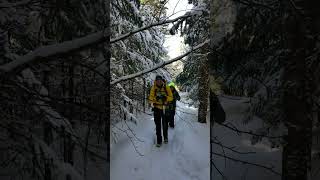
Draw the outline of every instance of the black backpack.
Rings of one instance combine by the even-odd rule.
[[[221,123],[225,122],[226,116],[225,112],[222,106],[221,105],[219,100],[215,93],[210,90],[209,100],[210,104],[210,121],[212,124],[213,126],[213,122]]]
[[[164,91],[167,97],[168,95],[168,93],[166,88],[166,84],[164,84],[162,88],[161,86],[160,91],[163,87],[164,89],[166,91]],[[156,97],[158,92],[158,89],[155,89],[155,90],[154,94],[155,92],[154,96]]]

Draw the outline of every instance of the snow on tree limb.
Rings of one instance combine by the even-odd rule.
[[[123,35],[122,35],[119,37],[111,39],[110,42],[111,44],[117,42],[126,38],[136,33],[149,29],[149,28],[161,25],[175,22],[181,19],[184,19],[188,17],[191,17],[191,15],[184,15],[179,17],[178,17],[174,19],[170,20],[163,21],[156,23],[145,26],[141,28],[139,28]]]
[[[8,63],[4,65],[0,66],[0,71],[9,72],[11,72],[18,69],[22,70],[23,69],[28,65],[33,62],[40,59],[43,59],[54,56],[68,53],[99,43],[106,41],[108,38],[109,33],[108,33],[104,31],[99,31],[99,32],[88,35],[84,37],[73,40],[63,42],[63,43],[44,46],[40,47],[33,51],[25,55],[20,57],[15,60]]]
[[[174,62],[179,60],[183,58],[188,55],[195,50],[196,50],[202,47],[211,41],[209,40],[206,41],[196,46],[189,51],[183,54],[168,61],[164,61],[161,63],[149,69],[147,69],[143,71],[136,73],[125,76],[122,77],[111,82],[110,84],[113,85],[120,82],[127,80],[132,79],[134,78],[148,73],[163,67]]]
[[[74,40],[67,41],[57,44],[49,45],[40,47],[32,51],[25,55],[20,57],[15,60],[1,66],[0,67],[0,71],[6,72],[19,71],[23,69],[33,62],[37,60],[43,59],[54,56],[59,55],[65,54],[85,48],[93,45],[107,41],[109,38],[110,32],[106,32],[106,29]],[[148,25],[112,39],[110,39],[110,43],[114,43],[129,37],[141,31],[148,29],[152,27],[170,23],[192,16],[190,14],[186,15],[170,20],[168,20]]]

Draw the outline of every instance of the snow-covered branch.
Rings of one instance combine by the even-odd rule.
[[[136,73],[125,76],[122,77],[111,82],[110,84],[113,85],[120,82],[138,77],[142,75],[146,74],[163,67],[174,62],[179,60],[185,57],[195,50],[196,50],[202,47],[208,43],[209,43],[210,40],[208,40],[196,46],[189,51],[179,56],[168,61],[164,61],[161,63],[149,69],[147,69],[143,71]]]
[[[118,37],[111,39],[110,42],[111,44],[117,42],[126,38],[132,35],[137,33],[148,29],[153,27],[161,25],[175,22],[181,19],[184,19],[188,17],[189,17],[193,16],[189,14],[188,15],[184,15],[171,20],[167,20],[152,24],[142,27],[127,33]]]
[[[20,70],[24,69],[26,66],[37,60],[44,59],[53,56],[65,54],[96,44],[106,41],[107,41],[110,33],[108,32],[103,31],[99,31],[99,32],[88,35],[84,37],[73,40],[63,42],[63,43],[44,46],[40,47],[33,51],[23,56],[18,57],[17,59],[8,63],[4,65],[0,66],[0,71],[9,72],[11,72],[19,69]]]
[[[93,45],[107,41],[109,38],[110,32],[106,32],[106,29],[86,36],[84,37],[73,40],[63,42],[63,43],[44,46],[38,48],[25,55],[20,57],[15,60],[4,65],[0,66],[0,71],[7,72],[18,71],[23,69],[30,64],[37,60],[44,59],[54,56],[59,55],[65,54],[85,48]],[[110,40],[110,43],[115,43],[141,31],[148,29],[152,27],[170,23],[171,23],[188,17],[192,15],[186,15],[173,19],[164,21],[149,25],[143,27],[120,36]]]

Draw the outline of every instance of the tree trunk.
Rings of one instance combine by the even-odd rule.
[[[104,52],[104,57],[107,61],[105,66],[106,70],[104,74],[107,78],[105,80],[105,114],[106,112],[104,131],[105,135],[104,136],[104,140],[106,144],[107,148],[106,149],[107,153],[106,154],[107,159],[107,163],[105,168],[107,169],[107,179],[110,178],[110,91],[110,83],[111,79],[110,68],[111,48],[109,40],[104,43],[103,54]],[[111,31],[110,26],[110,16],[111,12],[110,9],[110,5],[111,1],[110,0],[106,0],[105,2],[106,4],[105,8],[106,14],[105,20],[107,25],[108,25],[106,28],[106,32],[110,32]],[[110,33],[108,38],[110,39]]]
[[[206,123],[206,118],[208,105],[209,87],[209,76],[208,59],[209,58],[205,57],[204,58],[200,60],[199,73],[199,85],[198,89],[199,89],[198,95],[199,101],[198,118],[198,122],[202,123]],[[208,48],[204,48],[205,50]],[[206,53],[205,51],[204,53]]]
[[[143,88],[143,111],[145,114],[146,106],[146,97],[147,99],[146,93],[147,95],[146,90],[146,80],[147,79],[143,78],[143,83],[144,81]]]
[[[69,64],[68,73],[69,80],[68,83],[68,91],[67,98],[69,102],[67,106],[68,108],[68,114],[67,116],[71,123],[73,127],[75,126],[74,117],[75,113],[74,112],[74,106],[70,104],[75,101],[74,100],[74,78],[75,68],[75,64],[71,63]],[[64,144],[65,148],[65,162],[69,163],[71,165],[75,164],[74,163],[73,155],[74,149],[74,143],[72,139],[70,134],[67,133],[66,136],[66,144]],[[72,179],[70,174],[67,174],[66,176],[66,180],[70,180]],[[72,56],[69,58],[73,58]]]
[[[45,121],[43,123],[43,128],[44,142],[49,146],[50,146],[53,140],[52,129],[51,130],[51,125],[49,122]],[[50,180],[52,179],[51,166],[51,159],[49,159],[46,157],[45,156],[44,163],[45,161],[44,175],[44,179],[46,180]],[[48,70],[44,70],[43,79],[43,86],[47,88],[48,92],[50,92],[49,76],[49,72]]]
[[[131,93],[131,98],[133,101],[134,97],[134,93],[133,90],[134,84],[134,80],[131,80],[130,86],[131,85],[130,89]],[[129,111],[132,115],[133,113],[133,104],[134,106],[133,102],[129,102]],[[130,116],[130,121],[132,121],[132,116]]]
[[[312,100],[311,96],[312,92],[312,79],[309,72],[307,64],[307,57],[310,56],[310,49],[314,49],[314,42],[311,38],[315,21],[312,18],[316,13],[315,7],[319,7],[319,2],[315,1],[303,1],[293,0],[292,3],[287,4],[286,7],[290,7],[292,9],[288,9],[289,14],[284,19],[284,29],[286,33],[286,46],[289,51],[288,59],[285,68],[283,80],[285,89],[283,98],[285,117],[285,123],[288,130],[288,134],[284,140],[286,142],[283,153],[283,173],[282,180],[306,180],[310,178],[311,162],[312,130]],[[294,4],[294,9],[292,4]]]

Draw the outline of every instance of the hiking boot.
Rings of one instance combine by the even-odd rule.
[[[167,144],[168,143],[168,139],[164,139],[164,143]]]

